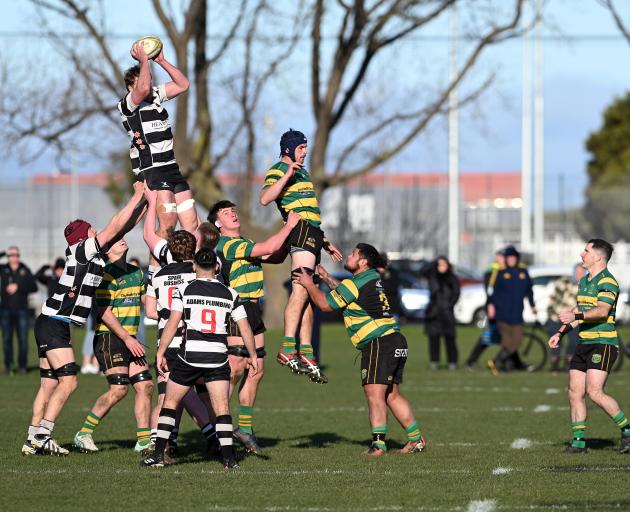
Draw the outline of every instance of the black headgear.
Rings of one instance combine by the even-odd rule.
[[[280,144],[280,148],[281,152],[280,156],[287,156],[293,161],[295,161],[295,150],[299,145],[303,144],[307,144],[307,139],[302,132],[290,129],[281,136]]]

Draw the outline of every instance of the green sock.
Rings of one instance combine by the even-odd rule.
[[[387,448],[385,440],[387,432],[387,424],[371,428],[372,436],[372,445],[384,451],[387,451]]]
[[[136,432],[137,436],[137,440],[138,444],[142,446],[147,445],[150,443],[151,439],[151,429],[149,428],[137,428]]]
[[[570,424],[572,429],[572,433],[573,437],[571,445],[577,448],[586,448],[586,434],[585,436],[586,428],[586,421],[582,421],[580,422],[573,422]]]
[[[626,416],[623,411],[620,411],[618,415],[611,419],[615,422],[615,423],[621,430],[625,434],[630,434],[630,422]]]
[[[282,340],[281,345],[281,349],[283,353],[288,354],[292,354],[296,349],[296,341],[295,337],[291,337],[285,336]]]
[[[87,416],[85,420],[79,433],[80,436],[88,434],[92,434],[94,430],[100,423],[102,418],[97,416],[91,412]]]
[[[238,422],[239,428],[249,434],[253,434],[253,422],[254,406],[247,406],[239,405],[239,413]]]
[[[309,359],[313,359],[313,349],[312,345],[300,345],[300,353],[305,357]]]
[[[407,434],[408,440],[409,441],[414,442],[420,440],[421,434],[419,429],[419,425],[415,419],[409,426],[405,428]]]

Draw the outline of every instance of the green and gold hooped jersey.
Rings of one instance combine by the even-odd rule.
[[[343,309],[344,323],[353,344],[359,349],[368,342],[379,337],[394,333],[399,331],[399,327],[395,319],[391,316],[389,303],[381,282],[381,276],[374,268],[347,279],[343,280],[337,287],[326,295],[327,304],[334,310]]]
[[[131,335],[137,334],[141,311],[141,297],[144,293],[144,275],[142,270],[135,266],[128,264],[126,270],[109,262],[105,267],[102,281],[95,293],[96,305],[102,308],[111,307],[114,315],[124,329]],[[100,319],[95,328],[96,333],[105,333],[110,331],[106,324]]]
[[[579,342],[588,344],[599,343],[618,346],[618,337],[615,325],[616,304],[619,294],[619,285],[617,281],[607,268],[591,278],[587,273],[580,281],[577,298],[578,308],[581,313],[596,307],[598,300],[611,305],[611,309],[608,317],[605,321],[599,320],[581,320],[579,324]]]
[[[307,170],[303,168],[296,170],[294,175],[288,182],[276,200],[277,206],[284,220],[286,220],[290,211],[294,211],[298,214],[305,220],[316,227],[319,227],[321,223],[320,209],[311,178]],[[288,171],[288,165],[283,162],[278,162],[272,168],[267,171],[263,187],[266,188],[272,185],[282,177]]]
[[[240,237],[234,237],[220,236],[216,249],[217,253],[221,259],[222,265],[221,273],[226,284],[237,291],[241,299],[257,299],[263,297],[264,293],[263,288],[263,272],[260,258],[250,258],[255,243],[251,240]]]

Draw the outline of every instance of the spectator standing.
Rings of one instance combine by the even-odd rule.
[[[450,263],[446,257],[441,256],[423,272],[423,276],[426,278],[430,294],[430,298],[425,320],[425,327],[429,342],[430,369],[438,369],[440,357],[440,338],[444,338],[447,354],[448,367],[452,370],[457,368],[458,354],[455,336],[455,322],[454,307],[460,296],[460,285]]]
[[[17,331],[18,343],[18,364],[20,373],[27,373],[28,335],[29,316],[28,301],[28,295],[37,291],[37,285],[29,268],[20,261],[20,252],[18,247],[12,246],[7,249],[8,263],[0,266],[1,299],[0,315],[3,333],[3,340],[5,373],[9,374],[14,370],[13,357],[13,331]]]
[[[51,296],[54,292],[56,286],[63,272],[65,261],[63,258],[57,258],[52,266],[47,264],[43,265],[35,274],[34,276],[37,281],[47,287],[47,296]]]

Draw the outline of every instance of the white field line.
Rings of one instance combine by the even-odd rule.
[[[511,473],[514,469],[510,467],[498,467],[492,470],[492,475],[503,475]]]
[[[557,388],[548,388],[545,390],[545,394],[550,395],[556,394],[560,394],[561,392],[561,390]]]
[[[510,447],[513,449],[527,449],[533,446],[534,444],[531,440],[524,438],[517,438],[511,443]]]
[[[496,510],[497,504],[496,500],[474,500],[469,503],[467,509],[466,507],[466,512],[492,512]]]

